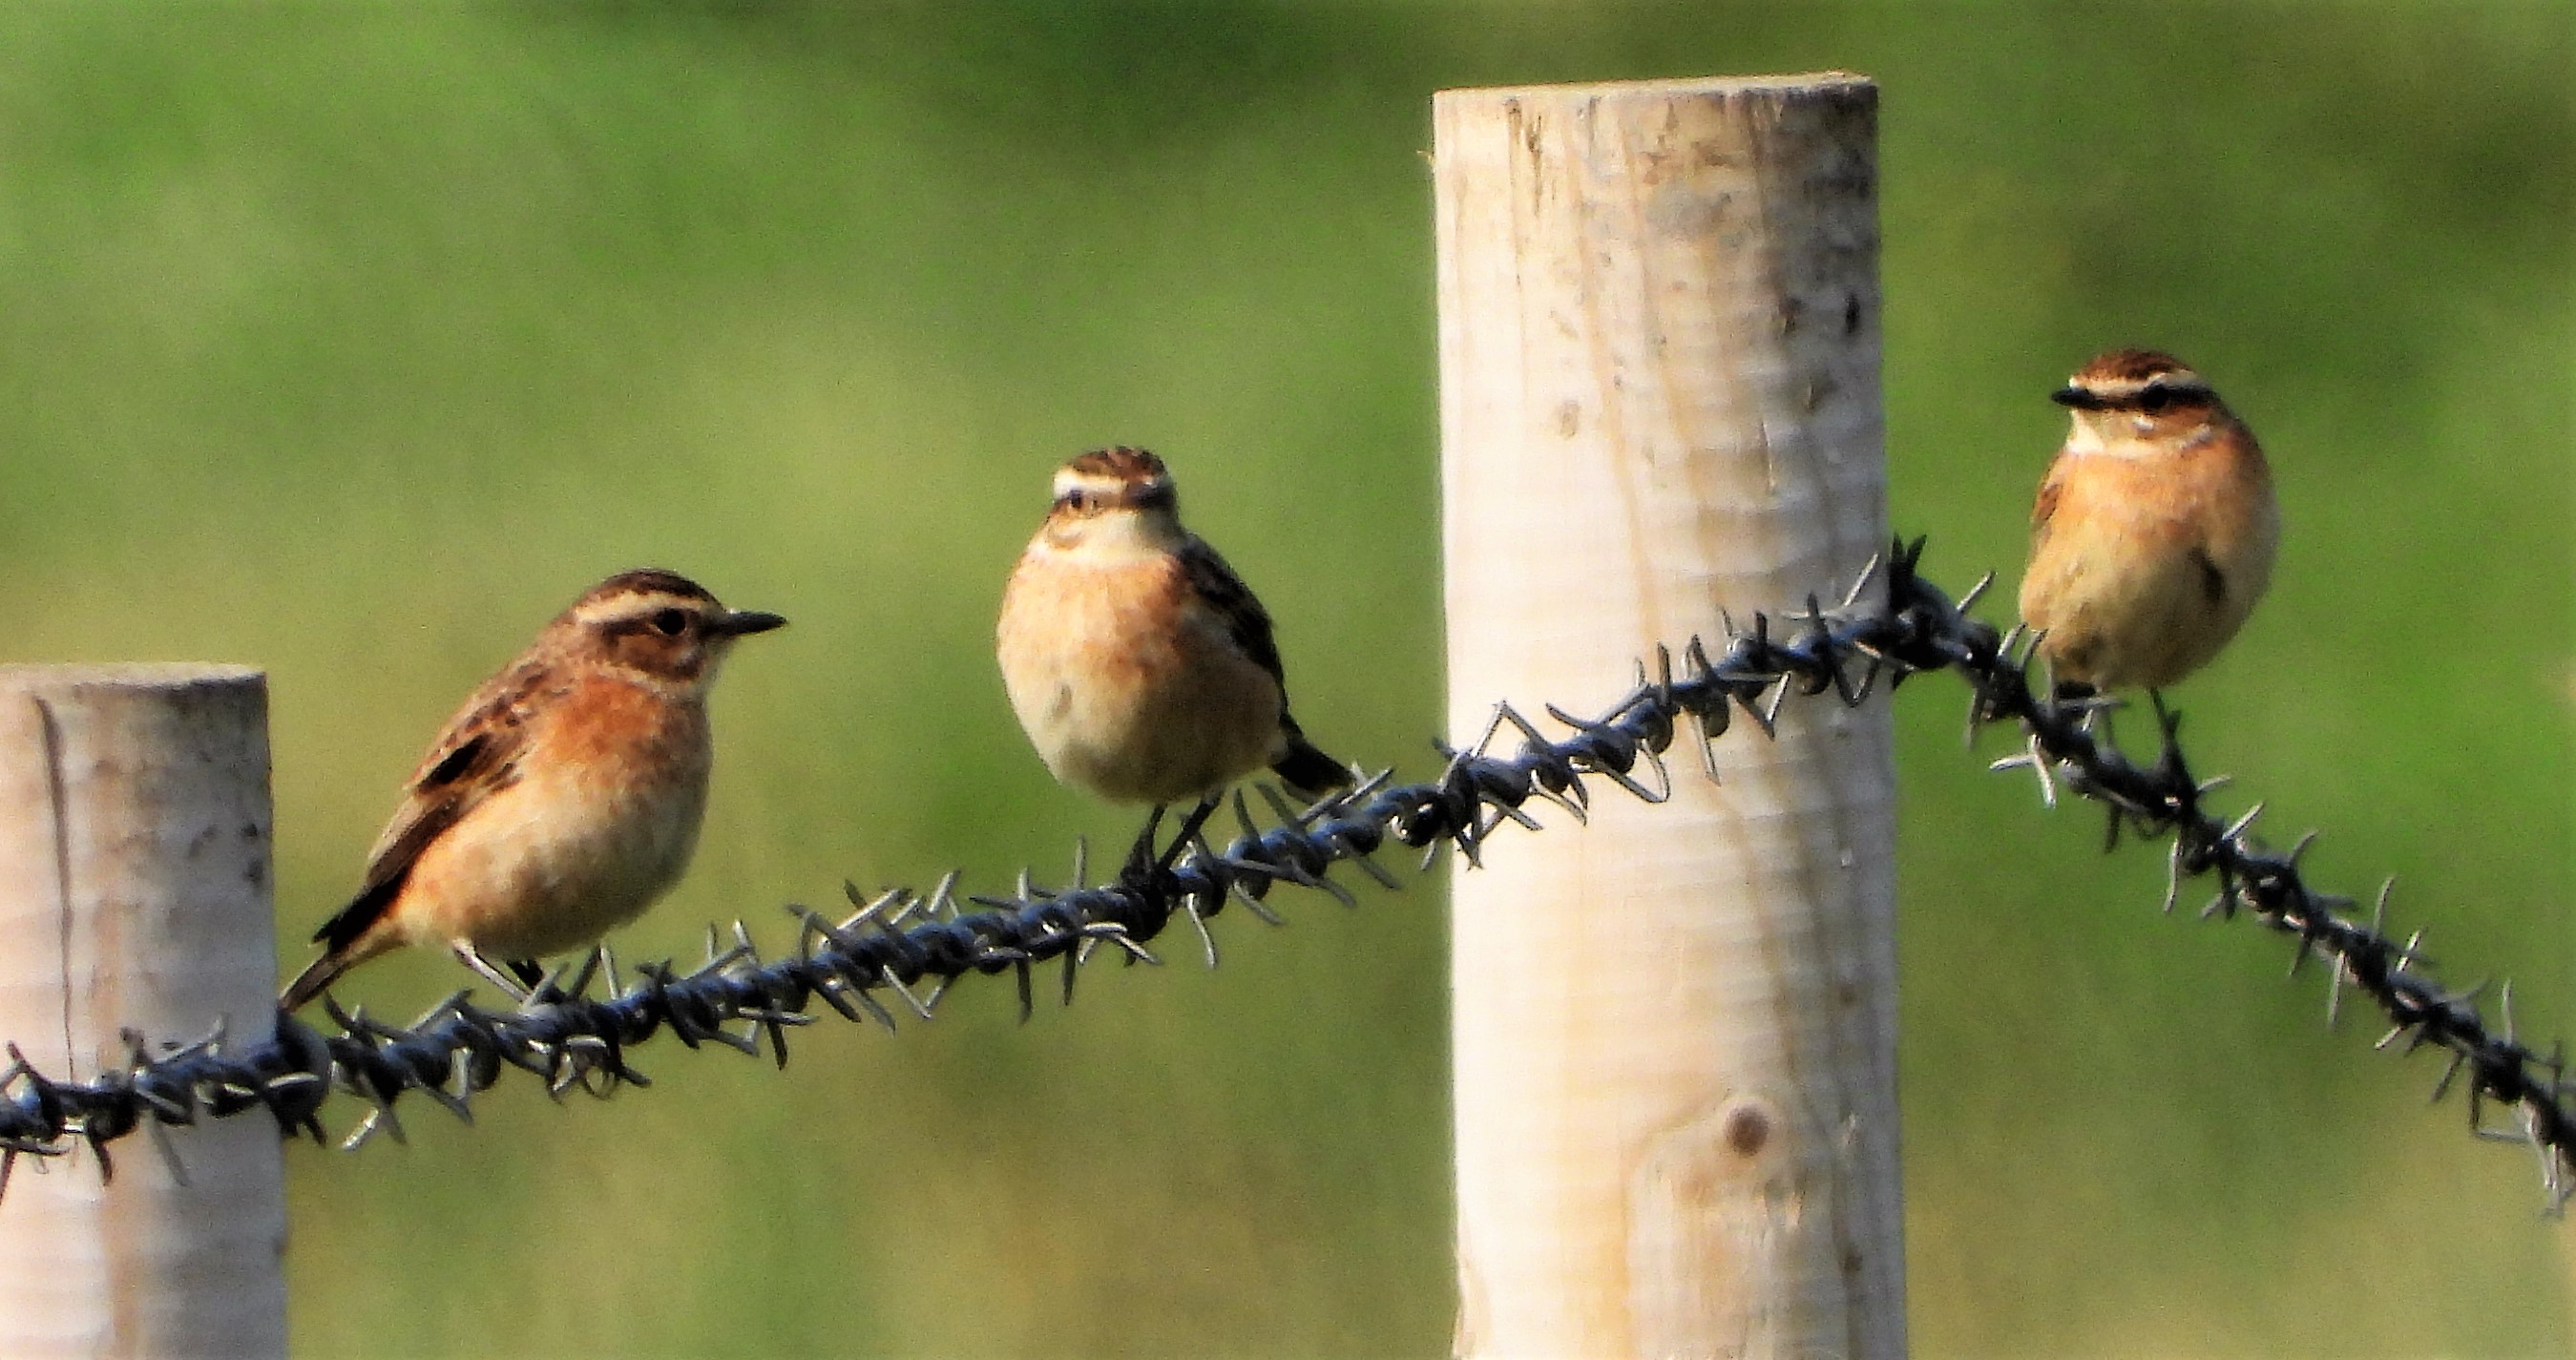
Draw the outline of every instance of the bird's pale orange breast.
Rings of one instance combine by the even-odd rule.
[[[1191,603],[1187,579],[1176,561],[1162,557],[1097,565],[1052,555],[1031,560],[1014,579],[1003,620],[1004,649],[1048,658],[1054,667],[1072,670],[1096,685],[1114,689],[1145,686],[1182,665],[1180,624]]]
[[[696,841],[712,761],[705,711],[695,696],[673,695],[606,673],[577,679],[548,705],[518,764],[518,778],[483,802],[422,854],[391,923],[415,940],[463,940],[507,957],[537,957],[584,944],[636,915],[680,874]]]
[[[2214,538],[2230,543],[2254,534],[2270,503],[2269,476],[2258,452],[2229,440],[2216,440],[2200,448],[2167,457],[2135,458],[2101,454],[2063,455],[2050,480],[2053,491],[2047,530],[2052,538],[2069,533],[2116,532],[2142,547],[2170,543],[2203,544]]]
[[[612,675],[591,675],[576,683],[546,714],[546,729],[538,737],[545,759],[557,769],[578,778],[597,778],[626,784],[647,785],[701,776],[708,761],[709,736],[704,706],[693,697],[676,697]]]
[[[2061,680],[2082,680],[2105,688],[2162,687],[2205,665],[2233,637],[2267,587],[2278,527],[2268,475],[2258,448],[2239,430],[2222,430],[2201,443],[2149,453],[2071,452],[2061,454],[2043,489],[2034,549],[2020,594],[2022,618],[2045,633],[2044,648]]]
[[[998,632],[999,657],[1013,706],[1041,757],[1059,778],[1114,799],[1162,801],[1207,791],[1257,766],[1278,745],[1281,697],[1277,681],[1238,647],[1222,618],[1199,597],[1184,563],[1170,554],[1139,555],[1094,563],[1033,548],[1009,587]]]

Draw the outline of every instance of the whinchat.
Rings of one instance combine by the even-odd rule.
[[[2018,601],[2024,622],[2043,633],[2039,646],[2059,684],[2103,690],[2168,687],[2213,659],[2238,631],[2268,587],[2280,528],[2269,468],[2252,432],[2224,405],[2207,381],[2168,354],[2122,349],[2091,360],[2052,396],[2071,411],[2071,431],[2047,472],[2032,514],[2032,550]]]
[[[1114,801],[1166,804],[1185,799],[1210,800],[1229,783],[1266,765],[1300,795],[1314,796],[1351,783],[1347,770],[1307,741],[1290,711],[1270,617],[1218,552],[1180,524],[1172,479],[1160,458],[1139,448],[1113,447],[1080,455],[1055,473],[1051,510],[1016,565],[1005,592],[997,630],[997,652],[1009,699],[1042,760],[1058,779]]]
[[[637,570],[612,577],[589,590],[544,628],[525,652],[480,688],[447,724],[406,786],[404,800],[372,849],[361,889],[314,937],[326,950],[283,991],[281,1007],[297,1009],[361,962],[406,944],[444,945],[489,976],[493,957],[508,962],[525,982],[537,979],[533,959],[590,944],[640,913],[682,874],[699,833],[713,755],[705,696],[736,639],[782,626],[777,614],[727,610],[710,592],[671,571]]]

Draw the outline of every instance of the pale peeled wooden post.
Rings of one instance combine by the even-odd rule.
[[[1745,720],[1714,747],[1723,782],[1709,781],[1685,731],[1673,751],[1671,803],[1652,808],[1597,783],[1591,823],[1528,835],[1505,825],[1455,881],[1452,919],[1462,1356],[1896,1356],[1905,1345],[1895,1064],[1893,789],[1889,714],[1880,699],[1855,712],[1826,696],[1788,701],[1774,742]],[[1857,76],[1821,76],[1445,91],[1434,102],[1450,729],[1472,738],[1500,699],[1598,709],[1626,690],[1656,643],[1720,642],[1720,611],[1798,611],[1812,591],[1834,603],[1885,537],[1874,85]]]
[[[221,1017],[238,1040],[264,1039],[274,1019],[275,968],[271,900],[271,819],[264,677],[252,670],[201,666],[0,666],[0,1030],[47,1076],[89,1079],[126,1058],[126,1027],[157,1041],[198,1039]],[[15,1357],[277,1356],[285,1354],[283,1161],[277,1124],[255,1113],[172,1131],[183,1185],[146,1132],[117,1143],[112,1184],[85,1150],[37,1170],[22,1156],[0,1203],[0,1355]]]

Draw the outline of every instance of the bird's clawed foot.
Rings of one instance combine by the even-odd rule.
[[[1152,808],[1147,821],[1129,850],[1119,875],[1121,881],[1131,881],[1151,873],[1155,860],[1155,847],[1160,824],[1167,806],[1159,803]]]
[[[1186,818],[1171,843],[1156,861],[1157,871],[1168,871],[1198,838],[1205,823],[1220,805],[1220,798],[1213,793],[1204,797]]]
[[[1168,805],[1156,804],[1126,857],[1120,877],[1130,881],[1168,872],[1189,846],[1196,841],[1204,824],[1219,806],[1219,799],[1213,794],[1201,800],[1186,818],[1168,846],[1157,851],[1160,825]]]

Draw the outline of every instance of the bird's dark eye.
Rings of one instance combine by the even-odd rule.
[[[2137,405],[2142,412],[2152,414],[2160,412],[2169,405],[2173,395],[2171,390],[2159,384],[2150,383],[2137,396]]]
[[[688,619],[684,612],[675,608],[666,608],[656,612],[651,619],[652,626],[659,632],[667,636],[677,636],[686,630]]]
[[[1077,490],[1067,492],[1062,499],[1062,503],[1065,507],[1078,514],[1089,514],[1095,509],[1096,499],[1093,493]]]

